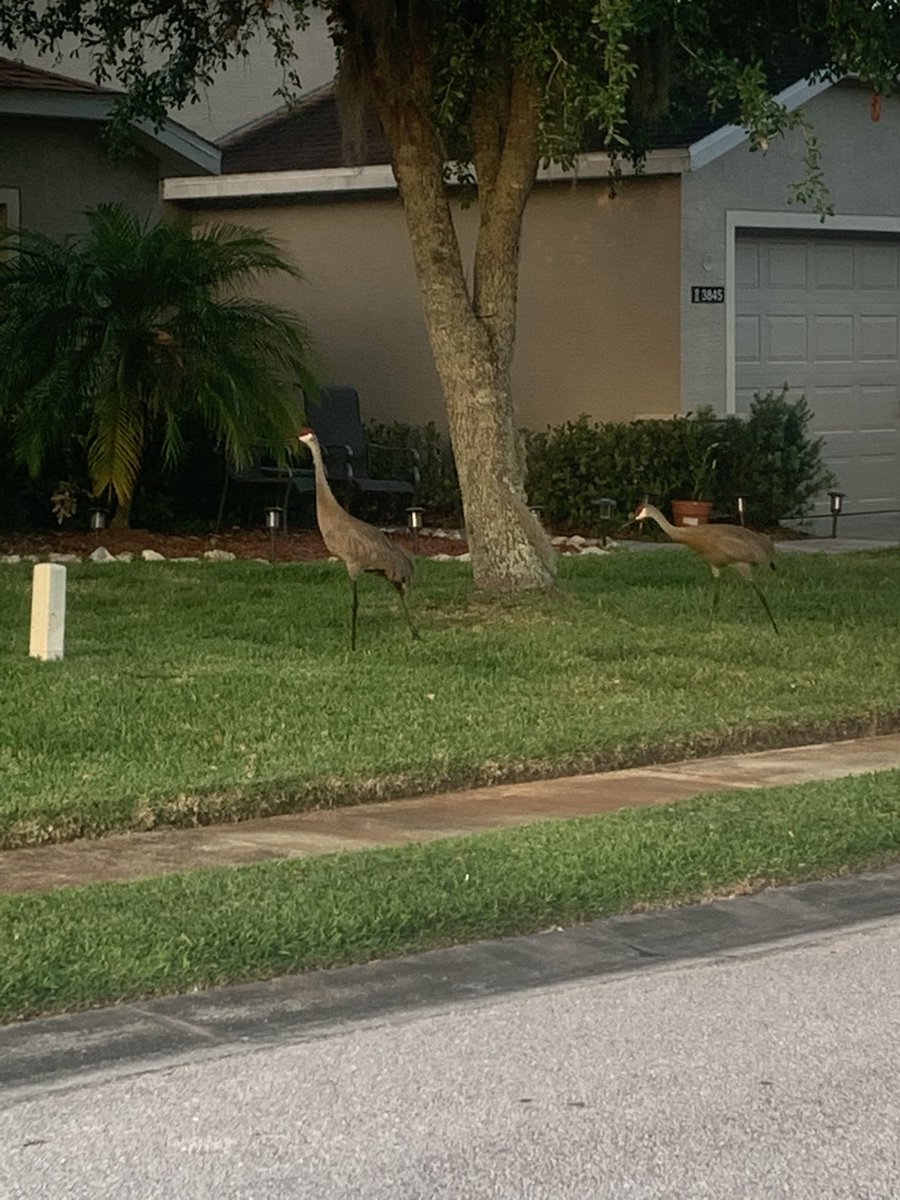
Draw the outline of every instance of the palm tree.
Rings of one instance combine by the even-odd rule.
[[[183,423],[198,414],[236,466],[246,462],[254,442],[282,449],[302,422],[302,389],[312,387],[309,336],[294,314],[242,294],[260,274],[276,271],[299,275],[263,232],[224,223],[195,232],[183,224],[167,221],[144,225],[122,205],[102,204],[87,213],[87,234],[60,244],[43,235],[25,231],[8,235],[4,242],[14,253],[0,265],[0,416],[9,424],[18,457],[35,475],[50,452],[78,437],[83,440],[94,495],[115,497],[120,520],[127,520],[148,434],[160,431],[165,461],[172,465],[184,449]]]

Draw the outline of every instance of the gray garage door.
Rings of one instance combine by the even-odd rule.
[[[852,237],[741,235],[736,244],[736,399],[738,412],[747,412],[754,394],[789,384],[793,395],[804,394],[814,414],[812,429],[825,437],[825,457],[847,496],[847,510],[861,511],[900,507],[900,241]]]

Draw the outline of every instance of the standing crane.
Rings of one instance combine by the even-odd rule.
[[[709,524],[681,527],[672,525],[655,506],[644,502],[632,515],[632,521],[653,520],[673,541],[685,544],[709,564],[714,578],[713,608],[715,609],[719,596],[719,574],[723,567],[730,566],[751,585],[759,597],[776,633],[779,632],[765,596],[752,577],[752,567],[767,565],[774,570],[775,547],[770,538],[747,528],[730,524]]]
[[[414,640],[420,636],[413,624],[406,605],[405,592],[411,582],[413,571],[413,562],[403,549],[389,540],[379,529],[351,515],[338,503],[328,484],[323,463],[321,448],[314,432],[308,427],[299,431],[298,440],[310,449],[314,465],[317,524],[327,549],[344,563],[352,586],[351,625],[351,650],[355,649],[358,602],[357,579],[362,572],[381,574],[397,589],[405,616]]]

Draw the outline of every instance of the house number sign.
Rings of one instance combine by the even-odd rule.
[[[717,304],[724,303],[725,297],[725,290],[723,286],[691,286],[691,303],[712,303]]]

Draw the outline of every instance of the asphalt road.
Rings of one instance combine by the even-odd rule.
[[[881,1200],[900,1198],[900,916],[891,916],[769,944],[477,998],[336,1022],[293,1036],[193,1050],[177,1060],[133,1064],[7,1094],[0,1112],[0,1196],[5,1200],[163,1200],[233,1200],[491,1198],[510,1200],[598,1200],[602,1198]],[[543,934],[547,956],[563,946],[570,933]]]

